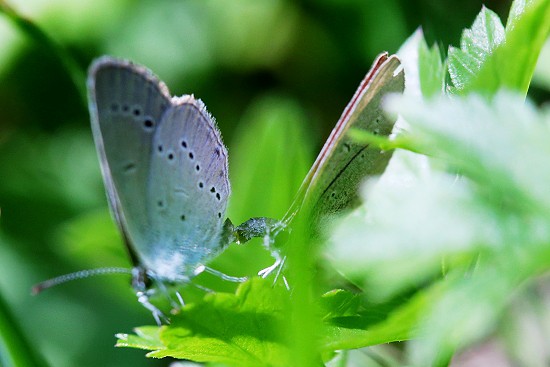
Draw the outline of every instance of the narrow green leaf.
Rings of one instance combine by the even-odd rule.
[[[83,71],[72,56],[68,52],[37,25],[33,22],[20,14],[4,0],[0,0],[0,13],[2,13],[26,36],[36,43],[37,47],[42,47],[59,59],[60,62],[67,71],[82,101],[83,105],[87,105],[87,100],[85,84],[86,77]]]
[[[42,367],[47,365],[36,352],[36,347],[31,346],[23,334],[0,294],[0,366],[11,367]]]
[[[250,218],[260,216],[281,219],[293,198],[312,161],[312,143],[304,132],[305,116],[298,105],[284,98],[271,96],[263,98],[253,105],[245,115],[230,147],[230,174],[233,191],[228,215],[235,224],[239,224]]]
[[[516,0],[513,4],[509,15],[506,27],[506,47],[498,50],[497,49],[498,57],[506,61],[503,67],[508,77],[504,80],[503,86],[512,90],[516,90],[524,95],[526,94],[534,72],[539,55],[550,33],[550,1],[546,0]]]
[[[422,38],[419,43],[418,54],[418,63],[420,86],[423,96],[427,98],[440,94],[443,92],[445,84],[445,77],[446,71],[445,66],[441,58],[441,53],[438,46],[435,43],[430,49],[428,46],[424,38]]]

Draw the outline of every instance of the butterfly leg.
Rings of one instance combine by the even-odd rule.
[[[264,245],[270,252],[275,261],[272,265],[259,271],[258,275],[264,279],[274,272],[275,272],[274,285],[281,275],[284,265],[286,261],[286,256],[281,256],[279,249],[273,248],[272,244],[272,240],[267,234],[264,238]],[[290,291],[290,288],[286,278],[283,274],[282,278],[286,288]]]
[[[199,274],[204,271],[216,276],[223,280],[233,282],[240,283],[245,281],[249,278],[245,277],[237,277],[228,275],[219,271],[203,265],[200,265],[195,271],[195,275]]]
[[[185,303],[182,296],[181,295],[179,291],[177,291],[175,292],[176,296],[177,297],[181,307],[185,306]]]
[[[161,326],[163,321],[164,322],[169,325],[169,319],[155,306],[150,302],[150,296],[154,293],[154,289],[149,289],[148,284],[150,280],[146,273],[145,269],[141,267],[134,267],[132,270],[132,285],[135,290],[138,301],[140,303],[147,309],[151,312],[157,324],[157,325]]]
[[[284,264],[284,258],[282,257],[277,249],[275,249],[271,251],[271,256],[275,259],[274,263],[270,266],[263,269],[258,272],[258,275],[263,278],[265,278],[269,276],[273,271],[278,270],[277,273],[278,275],[280,272],[279,268],[282,268],[282,264]]]
[[[285,260],[281,255],[279,250],[273,246],[278,235],[287,228],[286,223],[275,219],[261,217],[257,217],[248,220],[234,229],[234,237],[236,242],[240,244],[246,242],[255,237],[263,237],[263,245],[271,254],[275,261],[272,265],[259,271],[258,275],[264,278],[268,277],[272,272],[276,271],[275,283],[276,282],[282,270]],[[288,284],[285,277],[282,277],[288,289]]]
[[[156,281],[155,284],[156,284],[158,289],[166,298],[169,301],[172,308],[172,313],[173,313],[181,307],[183,307],[185,303],[180,293],[176,291],[175,294],[178,301],[177,303],[172,296],[164,283],[160,281]]]
[[[158,326],[161,326],[163,322],[168,325],[170,322],[169,320],[157,307],[150,303],[149,298],[149,294],[146,292],[137,291],[136,294],[138,298],[138,302],[139,302],[147,309],[151,312]]]

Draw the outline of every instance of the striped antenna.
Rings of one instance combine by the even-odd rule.
[[[132,270],[127,268],[111,267],[107,267],[105,268],[99,268],[95,269],[83,270],[59,276],[39,283],[33,286],[31,292],[34,296],[38,294],[46,289],[56,286],[60,284],[68,282],[73,280],[87,278],[93,276],[99,275],[116,274],[132,274]]]

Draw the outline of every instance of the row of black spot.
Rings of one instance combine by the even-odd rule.
[[[155,124],[152,118],[146,116],[143,122],[145,128],[149,129],[153,128]],[[139,117],[141,114],[141,109],[136,106],[132,112],[134,116]],[[119,105],[116,103],[111,104],[111,112],[117,113],[119,109]],[[215,187],[211,187],[210,192],[215,193],[217,200],[221,200],[221,196],[220,193],[216,193]],[[128,105],[124,104],[121,109],[123,113],[128,113],[129,109]],[[182,148],[186,149],[188,146],[186,141],[182,139],[181,144]],[[174,159],[174,154],[170,152],[166,157],[170,160]],[[188,155],[190,160],[194,160],[194,156],[193,152],[189,152]],[[201,181],[197,184],[201,190],[204,186],[204,183]],[[186,217],[183,213],[180,217],[180,221],[185,221]],[[163,201],[158,201],[158,206],[163,208],[164,204]],[[158,145],[158,151],[161,152],[163,151],[163,145]],[[221,151],[217,147],[215,151],[219,157]],[[200,166],[198,163],[195,168],[198,173],[200,170]],[[218,218],[222,219],[221,218],[221,212],[218,212]]]
[[[182,221],[185,221],[186,219],[186,217],[183,213],[180,217],[181,222]],[[221,212],[218,212],[217,215],[219,219],[220,217],[220,220],[222,216]]]
[[[161,200],[159,200],[158,203],[157,203],[160,208],[164,207],[164,202]],[[185,213],[180,215],[180,220],[183,221],[187,220],[186,219]],[[218,212],[217,215],[219,219],[220,217],[220,220],[222,216],[221,212]]]
[[[130,112],[130,108],[127,104],[123,104],[121,108],[118,103],[112,103],[110,107],[111,112],[113,113],[117,113],[120,111],[123,113],[128,113]],[[143,120],[143,125],[147,130],[151,130],[155,125],[155,121],[150,117],[149,116],[145,116]],[[133,116],[138,117],[142,115],[142,112],[140,107],[139,106],[135,106],[132,111]]]

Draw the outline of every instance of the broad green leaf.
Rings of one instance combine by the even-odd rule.
[[[524,103],[522,97],[501,93],[489,104],[480,96],[437,98],[428,102],[412,98],[393,99],[390,104],[392,111],[400,113],[410,125],[408,139],[417,150],[427,153],[431,157],[423,167],[416,159],[397,161],[403,166],[388,180],[384,177],[368,191],[368,211],[359,211],[342,220],[331,238],[331,253],[336,265],[357,277],[362,277],[368,294],[384,294],[388,288],[403,289],[420,285],[434,275],[443,258],[447,266],[444,291],[437,297],[430,299],[430,306],[423,310],[417,339],[410,347],[411,360],[417,365],[444,365],[455,351],[465,347],[494,332],[502,315],[519,286],[533,281],[537,275],[550,269],[550,227],[546,224],[550,211],[550,196],[545,184],[550,178],[550,168],[546,162],[550,154],[550,114],[548,110],[538,111],[529,103]],[[377,337],[372,327],[364,331],[355,330],[351,341]]]
[[[459,258],[481,244],[496,244],[494,221],[482,203],[477,202],[469,184],[450,175],[434,171],[414,154],[401,154],[401,159],[392,161],[387,172],[393,175],[383,175],[367,192],[365,206],[344,218],[337,224],[331,236],[330,251],[333,266],[358,283],[370,297],[379,300],[384,300],[403,290],[414,287],[439,274],[441,270],[441,256],[452,254]]]
[[[464,30],[460,42],[460,49],[449,47],[449,70],[450,76],[456,90],[461,91],[467,91],[467,88],[477,79],[481,67],[492,67],[487,65],[491,62],[490,56],[499,45],[503,43],[505,36],[504,28],[500,20],[496,14],[487,8],[483,7],[470,29]]]
[[[365,347],[374,345],[408,340],[416,334],[417,325],[422,316],[433,302],[437,301],[441,296],[445,288],[443,284],[436,284],[430,288],[417,294],[408,299],[403,299],[400,305],[390,312],[384,320],[366,327],[344,327],[332,324],[328,324],[325,328],[325,333],[323,347],[328,350],[353,349]],[[367,309],[366,312],[373,312]]]
[[[359,295],[351,292],[340,289],[336,289],[323,295],[321,300],[323,307],[328,313],[324,316],[325,320],[332,318],[346,316],[356,316],[359,310],[360,300]]]
[[[509,321],[504,318],[504,312],[527,284],[535,284],[539,282],[536,277],[542,272],[547,272],[550,267],[550,247],[547,243],[541,243],[527,237],[518,248],[508,247],[503,251],[482,254],[476,270],[467,276],[456,274],[448,277],[447,290],[439,300],[435,300],[425,311],[425,316],[419,327],[417,337],[409,347],[410,358],[417,365],[427,365],[443,363],[449,359],[455,351],[468,346],[495,332],[499,323],[505,327]],[[516,344],[520,340],[514,340],[511,344]],[[547,347],[548,343],[542,342]]]
[[[449,73],[456,93],[465,94],[472,92],[480,92],[491,97],[501,88],[513,90],[525,95],[534,71],[539,53],[550,31],[550,0],[518,0],[513,3],[506,28],[503,27],[497,15],[486,8],[482,9],[471,28],[464,31],[461,40],[461,49],[450,47],[449,52]]]
[[[550,145],[549,112],[545,111],[538,112],[532,104],[523,102],[520,98],[507,94],[499,94],[493,104],[487,104],[482,97],[475,96],[462,100],[440,99],[436,102],[419,103],[413,99],[401,100],[399,106],[393,105],[413,127],[416,141],[421,150],[444,160],[448,166],[458,170],[476,184],[474,193],[483,195],[485,199],[502,208],[520,213],[526,210],[534,214],[550,210],[550,199],[546,184],[550,179],[550,168],[546,162],[550,154]],[[481,201],[478,205],[487,205],[487,201]]]
[[[290,349],[292,365],[307,367],[319,367],[321,363],[319,334],[321,336],[321,316],[322,312],[320,308],[316,288],[319,283],[318,274],[316,267],[319,263],[319,258],[321,251],[319,238],[311,235],[311,223],[309,219],[312,218],[311,207],[306,204],[292,221],[292,233],[285,245],[285,253],[287,257],[287,268],[285,272],[291,287],[292,296],[289,309],[289,316],[285,321],[285,325],[291,345]]]
[[[272,288],[270,280],[253,279],[239,286],[236,294],[216,293],[206,295],[203,301],[185,306],[181,309],[180,313],[172,317],[172,324],[162,327],[157,335],[154,328],[139,328],[137,336],[123,336],[117,345],[135,347],[152,350],[147,356],[159,358],[171,357],[199,362],[219,362],[231,366],[290,366],[287,340],[281,328],[284,323],[284,316],[288,306],[289,294],[286,289],[279,287]]]

